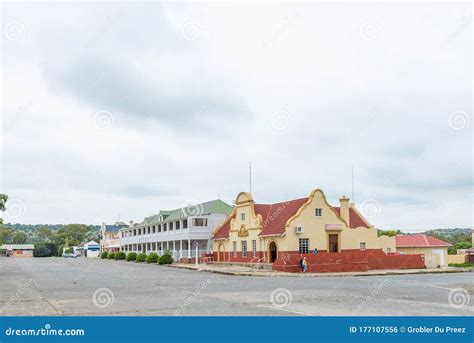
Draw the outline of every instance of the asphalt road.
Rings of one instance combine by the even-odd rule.
[[[321,316],[344,315],[367,315],[371,316],[414,315],[438,316],[443,315],[474,315],[474,273],[429,274],[352,277],[261,277],[233,276],[121,261],[85,259],[45,258],[0,258],[0,315],[185,315],[254,315],[258,316],[311,315]]]

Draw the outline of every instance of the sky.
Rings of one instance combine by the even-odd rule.
[[[163,209],[171,209],[219,198],[231,204],[239,192],[249,190],[249,160],[252,164],[252,193],[256,203],[274,203],[308,196],[314,189],[321,188],[335,207],[342,195],[350,196],[360,210],[378,229],[400,229],[410,233],[433,228],[472,227],[474,198],[472,166],[472,11],[470,3],[338,3],[195,3],[123,2],[2,3],[2,139],[0,192],[9,195],[8,209],[3,215],[5,222],[32,224],[47,223],[78,223],[93,224],[138,221]]]

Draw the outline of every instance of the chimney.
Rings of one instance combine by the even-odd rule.
[[[134,222],[135,221],[131,220],[129,222],[129,226],[131,229],[134,225]]]
[[[340,215],[343,220],[347,223],[348,227],[350,227],[350,223],[349,206],[349,200],[351,200],[344,195],[340,200],[339,198],[340,204]]]

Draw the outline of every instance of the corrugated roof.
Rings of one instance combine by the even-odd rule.
[[[185,217],[196,215],[223,214],[228,215],[232,212],[233,207],[229,205],[220,199],[216,199],[211,201],[176,209],[172,210],[161,210],[158,214],[148,217],[147,216],[141,224],[140,222],[140,226],[148,225],[152,225],[161,223],[160,216],[163,216],[163,222],[178,220],[184,217],[182,215],[183,213]]]
[[[418,234],[414,235],[396,235],[396,247],[448,247],[453,245],[451,243],[423,234]]]
[[[125,224],[121,224],[119,225],[105,225],[105,232],[117,232],[121,229],[129,226]]]
[[[2,245],[1,245],[0,249],[11,250],[33,250],[34,248],[34,244],[4,244]]]

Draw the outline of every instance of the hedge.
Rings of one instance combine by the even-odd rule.
[[[129,261],[136,261],[137,257],[137,254],[135,252],[131,252],[127,254],[126,260]]]
[[[173,261],[173,259],[170,253],[166,252],[166,253],[162,255],[159,259],[159,264],[171,264]]]
[[[109,252],[106,251],[102,252],[102,253],[100,257],[103,259],[109,258],[108,257],[108,253]]]
[[[152,252],[146,257],[146,263],[158,263],[159,259],[159,257],[156,253]]]
[[[147,257],[146,253],[139,253],[136,258],[136,262],[145,262]]]
[[[49,257],[52,255],[50,249],[46,247],[38,247],[40,248],[35,248],[33,252],[33,257]]]
[[[121,252],[117,252],[115,255],[115,260],[125,260],[126,258],[126,254],[124,252],[120,251]]]
[[[115,253],[114,252],[110,252],[108,255],[108,259],[115,259]]]

